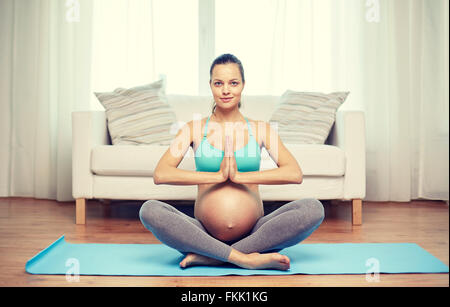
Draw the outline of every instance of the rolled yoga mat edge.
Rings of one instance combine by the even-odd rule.
[[[25,266],[25,269],[27,273],[34,274],[33,271],[33,266],[50,251],[56,246],[65,243],[65,235],[63,235],[55,241],[46,248],[43,250],[39,252],[29,260],[27,262]],[[41,273],[39,274],[43,274],[45,273]]]

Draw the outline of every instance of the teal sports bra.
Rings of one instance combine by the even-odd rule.
[[[204,136],[195,153],[195,162],[197,171],[210,172],[217,172],[220,170],[220,166],[224,156],[224,151],[216,148],[211,145],[207,139],[207,128],[210,117],[208,117],[205,125]],[[251,127],[246,117],[245,119],[247,122],[250,135],[247,145],[239,149],[234,152],[238,172],[244,172],[259,171],[260,167],[261,156],[259,144],[251,132]]]

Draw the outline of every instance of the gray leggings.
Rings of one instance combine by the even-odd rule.
[[[324,208],[320,201],[311,198],[292,201],[282,206],[271,213],[260,218],[247,236],[230,245],[211,236],[199,221],[181,212],[172,206],[159,200],[148,200],[142,206],[139,213],[140,219],[143,225],[154,234],[156,238],[166,245],[179,251],[183,254],[195,253],[226,262],[232,249],[233,248],[245,254],[256,252],[278,251],[284,248],[297,244],[307,238],[313,231],[317,229],[324,219]]]

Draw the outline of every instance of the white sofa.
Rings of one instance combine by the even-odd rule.
[[[154,169],[163,153],[167,150],[168,146],[154,145],[125,145],[115,146],[111,145],[107,127],[106,115],[104,111],[81,111],[72,113],[73,140],[72,156],[73,196],[76,200],[76,224],[85,224],[85,213],[86,199],[106,199],[139,200],[157,199],[162,200],[196,200],[197,186],[155,185],[152,178]],[[304,175],[302,184],[272,185],[260,185],[260,193],[263,200],[280,201],[289,201],[304,198],[315,198],[321,200],[352,200],[353,225],[362,225],[362,200],[365,196],[365,124],[364,113],[360,111],[338,110],[335,122],[325,145],[299,144],[284,144],[298,161]],[[168,95],[168,102],[173,108],[179,122],[187,122],[193,119],[193,113],[198,113],[205,117],[211,114],[213,99],[209,96]],[[280,97],[276,96],[243,96],[241,112],[250,118],[268,121]],[[191,147],[178,167],[195,171],[194,155]],[[261,170],[274,168],[276,165],[264,147],[262,153]]]

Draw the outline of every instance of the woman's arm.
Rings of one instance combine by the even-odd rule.
[[[158,175],[154,175],[154,183],[157,185],[161,184],[180,185],[194,185],[212,183],[219,183],[223,181],[217,172],[201,172],[184,170],[171,167],[164,169],[160,169]]]
[[[193,122],[191,121],[181,128],[172,142],[168,149],[163,155],[155,168],[153,178],[155,184],[188,185],[193,185],[211,183],[219,183],[224,181],[222,171],[222,169],[218,172],[201,172],[185,170],[177,168],[190,146],[193,140]]]
[[[299,165],[295,158],[284,145],[276,131],[272,129],[268,123],[265,123],[265,131],[260,131],[263,133],[258,133],[262,139],[263,146],[267,149],[271,157],[278,166],[278,168],[263,171],[245,172],[237,172],[237,169],[233,181],[237,183],[246,184],[264,184],[268,185],[289,184],[301,184],[303,180],[303,174]]]

